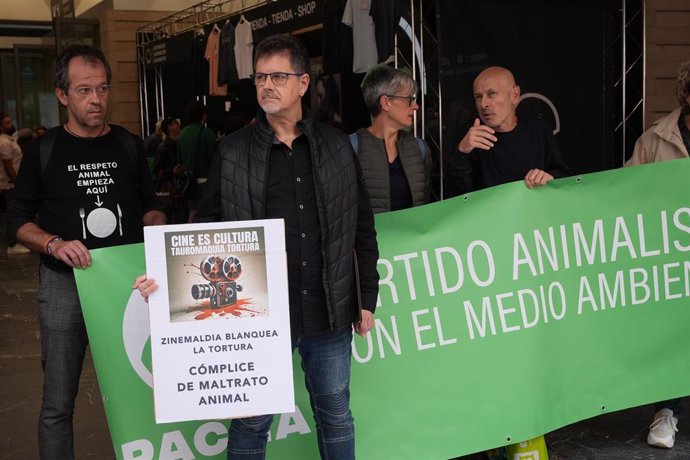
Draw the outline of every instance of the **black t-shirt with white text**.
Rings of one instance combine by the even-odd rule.
[[[71,135],[61,128],[58,132],[53,150],[43,173],[40,162],[40,147],[36,146],[34,150],[24,157],[15,189],[16,206],[26,219],[38,212],[38,224],[43,230],[67,240],[81,240],[89,250],[143,241],[143,213],[156,207],[148,167],[145,160],[142,143],[138,140],[137,165],[112,129],[108,134],[94,138],[79,138]],[[49,267],[56,270],[70,270],[66,265],[43,254],[43,262]]]

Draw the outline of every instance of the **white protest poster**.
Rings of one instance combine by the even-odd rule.
[[[145,244],[147,275],[156,279],[159,287],[149,298],[155,413],[156,423],[229,418],[295,411],[294,399],[284,227],[282,219],[145,227]]]

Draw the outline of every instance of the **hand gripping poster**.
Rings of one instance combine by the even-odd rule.
[[[156,279],[159,288],[149,297],[155,413],[156,423],[229,418],[294,411],[294,401],[284,228],[283,220],[252,221],[145,227],[145,244],[147,275]]]

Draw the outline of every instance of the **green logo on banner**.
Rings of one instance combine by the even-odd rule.
[[[150,368],[150,352],[148,356],[148,365],[144,363],[145,356],[144,351],[150,339],[149,317],[148,306],[141,296],[138,292],[132,292],[125,308],[122,325],[124,350],[131,366],[136,375],[147,385],[152,388],[153,386],[153,380]]]

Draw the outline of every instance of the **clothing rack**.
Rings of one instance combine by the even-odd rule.
[[[138,47],[154,41],[178,35],[217,22],[276,1],[277,0],[207,0],[143,26],[137,29],[138,41]]]
[[[145,56],[145,46],[153,42],[195,30],[202,30],[207,25],[219,22],[273,2],[277,0],[206,0],[187,8],[140,27],[136,32],[138,61],[140,109],[140,122],[141,132],[145,135],[152,131],[153,124],[149,121],[148,112],[149,108],[148,99],[149,90],[146,77]],[[155,82],[151,90],[155,95],[155,101],[156,119],[162,119],[165,114],[162,73],[159,65],[154,70],[154,76]]]

